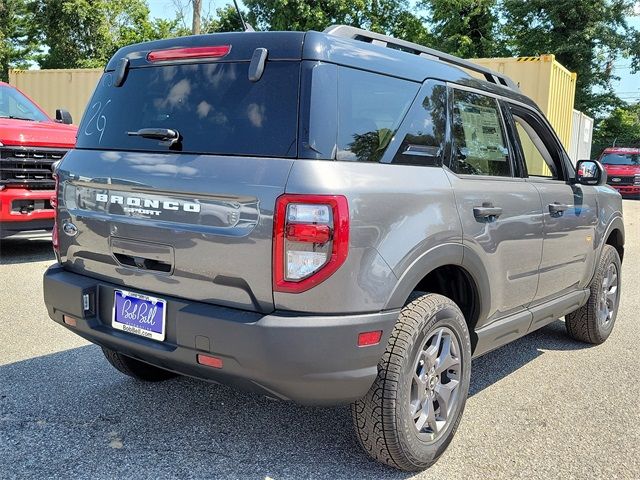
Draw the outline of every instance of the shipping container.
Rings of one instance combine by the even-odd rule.
[[[35,70],[9,70],[9,83],[15,86],[36,101],[51,117],[55,119],[55,109],[62,108],[71,112],[74,125],[79,123],[89,100],[103,72],[101,68],[94,69],[57,69]]]
[[[592,146],[592,140],[594,121],[592,118],[581,112],[573,109],[573,121],[572,136],[568,153],[574,164],[579,160],[590,159]]]

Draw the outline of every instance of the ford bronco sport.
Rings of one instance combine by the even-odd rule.
[[[423,469],[435,462],[449,444],[461,419],[470,383],[471,359],[564,316],[569,335],[583,342],[602,343],[611,333],[618,309],[624,238],[620,195],[606,185],[606,175],[598,161],[580,161],[577,172],[541,111],[508,78],[458,58],[406,42],[350,27],[336,26],[325,31],[236,33],[196,36],[132,45],[119,50],[108,64],[81,123],[77,145],[57,167],[57,262],[44,275],[44,298],[52,319],[101,347],[108,361],[118,370],[137,379],[155,381],[181,374],[228,384],[307,405],[350,404],[360,445],[374,458],[405,471]]]
[[[68,149],[74,146],[77,128],[71,124],[71,118],[67,111],[57,110],[57,122],[50,118],[43,110],[19,90],[8,84],[0,81],[0,238],[12,235],[21,231],[53,229],[54,211],[50,201],[54,191],[54,181],[52,177],[51,167],[54,162],[62,158]]]

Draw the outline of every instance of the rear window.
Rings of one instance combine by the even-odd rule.
[[[143,128],[164,128],[176,130],[181,134],[181,142],[172,147],[172,151],[229,155],[295,157],[296,149],[299,62],[267,62],[263,76],[257,83],[248,80],[249,63],[217,63],[170,65],[130,69],[125,82],[121,87],[113,87],[113,72],[105,73],[86,111],[79,129],[77,148],[154,151],[169,151],[169,147],[157,140],[127,135]]]
[[[612,153],[610,154],[605,154],[600,161],[604,164],[615,165],[640,165],[640,154],[631,153],[627,154],[616,154]]]

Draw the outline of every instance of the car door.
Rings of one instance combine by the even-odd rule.
[[[462,222],[465,251],[463,262],[481,262],[487,272],[491,292],[490,305],[484,323],[489,323],[498,318],[523,309],[533,300],[538,282],[538,269],[542,255],[542,206],[539,193],[534,186],[523,178],[515,160],[512,142],[509,138],[497,98],[465,87],[454,86],[450,91],[450,105],[453,142],[448,174],[455,193],[456,205]]]
[[[538,287],[534,302],[538,302],[557,297],[582,287],[589,281],[595,260],[595,229],[597,222],[597,196],[595,188],[574,183],[575,172],[561,144],[548,124],[540,114],[531,108],[513,103],[508,103],[508,109],[515,127],[514,135],[518,138],[518,154],[522,159],[526,173],[527,183],[533,185],[538,191],[542,200],[544,230],[543,253]]]

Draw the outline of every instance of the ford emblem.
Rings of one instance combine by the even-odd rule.
[[[621,180],[621,178],[615,177],[614,177],[610,180],[613,182],[620,182]]]
[[[78,229],[72,222],[68,222],[63,225],[63,232],[67,235],[72,237],[78,234]]]

